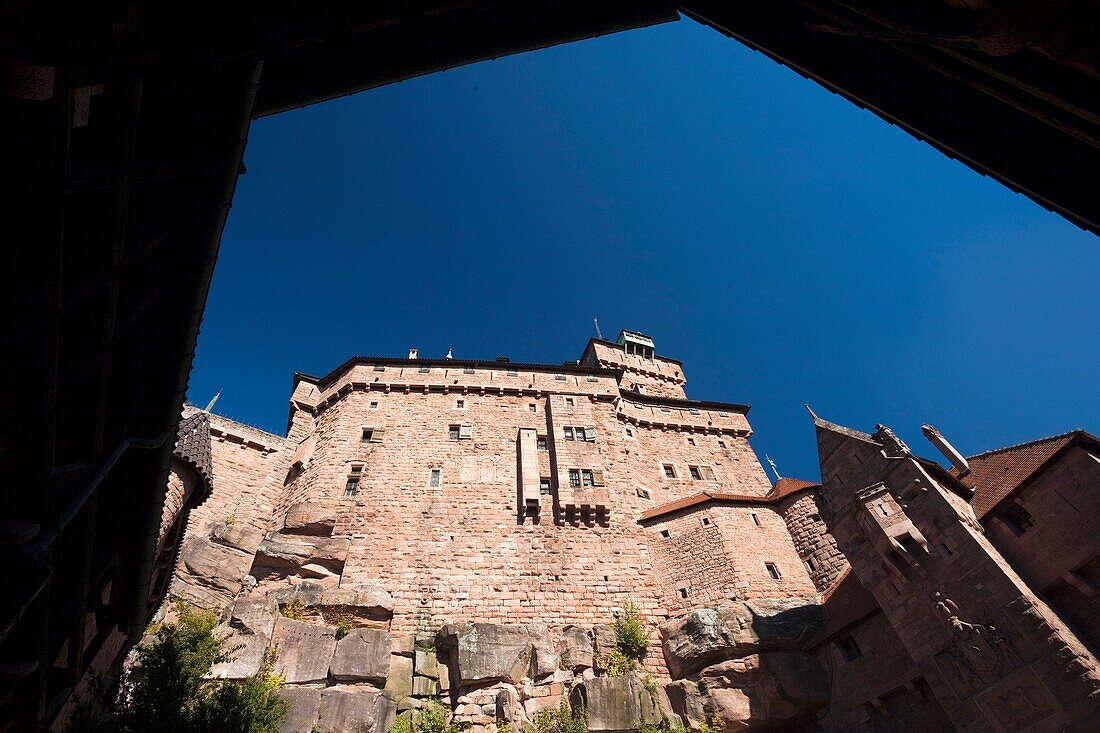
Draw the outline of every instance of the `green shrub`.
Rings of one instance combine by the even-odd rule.
[[[608,677],[620,677],[625,675],[636,667],[636,660],[627,657],[617,649],[614,649],[602,656],[599,661],[599,666],[604,669]]]
[[[404,713],[396,718],[386,733],[463,733],[468,724],[455,722],[450,711],[442,706],[439,702],[433,700],[422,706],[414,717],[408,713]]]
[[[549,709],[540,711],[535,714],[532,720],[536,733],[588,733],[588,717],[587,710],[581,705],[571,711],[566,701],[562,701],[557,709]]]
[[[213,636],[217,618],[213,613],[197,610],[181,602],[176,603],[178,618],[174,623],[161,624],[153,640],[136,649],[136,659],[121,681],[121,689],[108,723],[100,719],[100,730],[122,733],[159,733],[169,731],[184,733],[276,733],[287,712],[288,704],[274,694],[269,664],[257,676],[238,682],[203,678],[213,664],[230,660],[231,654],[224,646],[224,640]]]
[[[628,600],[624,605],[622,612],[613,622],[612,626],[615,636],[617,651],[628,659],[639,660],[644,659],[649,643],[649,636],[645,626],[644,619],[633,603]]]
[[[280,607],[280,612],[283,616],[293,620],[300,621],[305,620],[307,614],[308,608],[299,597],[295,597],[294,599]]]

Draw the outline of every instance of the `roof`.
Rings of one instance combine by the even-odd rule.
[[[644,522],[699,505],[714,502],[748,503],[762,505],[771,504],[805,490],[820,489],[820,484],[794,479],[780,479],[767,494],[760,496],[745,495],[728,492],[705,491],[655,507],[643,513],[637,521]]]
[[[713,409],[719,411],[727,411],[747,414],[751,406],[740,403],[731,403],[703,400],[683,399],[635,392],[621,389],[620,393],[623,399],[630,402],[679,407]]]
[[[173,453],[175,457],[194,468],[204,482],[204,495],[208,495],[213,487],[213,476],[210,439],[210,424],[208,414],[202,411],[197,410],[181,420],[177,434],[177,440]],[[204,499],[200,496],[199,501]]]
[[[1033,478],[1053,459],[1073,444],[1082,440],[1100,445],[1100,439],[1079,428],[1068,432],[986,452],[967,458],[971,471],[962,477],[954,468],[951,473],[963,483],[974,490],[972,505],[979,519],[983,518],[999,504]]]

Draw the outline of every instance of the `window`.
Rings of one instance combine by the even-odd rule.
[[[429,486],[435,488],[440,486],[441,482],[441,469],[437,468],[430,469]]]
[[[695,408],[689,408],[689,413],[693,415],[699,415],[700,413],[699,409]]]
[[[550,479],[544,477],[540,479],[540,495],[551,495],[551,486]]]
[[[701,518],[701,522],[702,526],[706,527],[707,526],[711,526],[711,519],[705,516]]]
[[[363,467],[362,465],[352,465],[349,470],[350,473],[354,475],[361,474]]]
[[[651,500],[651,494],[649,490],[643,487],[636,487],[636,492],[637,496],[646,500]]]
[[[459,440],[460,426],[458,425],[450,425],[448,429],[448,434],[449,440],[455,441]]]
[[[370,402],[370,409],[375,410],[373,409],[378,409],[379,404],[377,401],[374,401]]]
[[[668,407],[661,407],[660,410],[662,412],[667,413],[671,412],[671,409]]]
[[[703,466],[699,468],[702,472],[704,479],[710,481],[715,481],[716,479],[714,472],[712,468],[708,466]]]
[[[588,382],[598,382],[598,377],[594,376],[588,376],[587,379]]]
[[[387,368],[383,365],[376,365],[373,367],[373,371],[380,372],[384,372]]]
[[[381,443],[385,432],[385,430],[381,428],[371,428],[367,427],[362,429],[361,438],[361,442],[368,443]]]
[[[751,516],[753,523],[757,526],[761,526],[761,521],[758,514],[752,511]]]
[[[1017,536],[1021,535],[1034,525],[1034,520],[1032,516],[1022,505],[1015,503],[1010,506],[1001,514],[1000,518]]]
[[[344,496],[347,497],[352,497],[356,495],[359,487],[359,477],[357,476],[349,476],[345,487]]]
[[[688,596],[688,591],[686,587],[682,587],[678,589],[679,598],[686,599]]]
[[[547,436],[537,436],[536,441],[536,445],[538,450],[548,450]]]
[[[722,440],[719,439],[717,442],[719,447],[722,448],[726,448],[726,443]]]
[[[565,381],[566,379],[565,375],[563,374],[556,374],[554,378],[559,381]]]
[[[575,469],[568,469],[568,475],[569,483],[571,487],[578,487],[581,485],[580,480],[580,474],[579,470]]]
[[[589,442],[595,442],[596,438],[596,433],[595,428],[583,427],[575,427],[574,431],[578,440]]]
[[[633,437],[634,434],[631,428],[625,428],[625,433],[627,437]]]
[[[594,485],[593,480],[593,474],[591,470],[586,469],[581,471],[582,477],[582,485],[586,487],[590,487]]]
[[[849,635],[837,640],[836,645],[841,655],[845,662],[850,662],[861,656],[862,652],[857,642],[852,636]]]
[[[816,522],[820,522],[821,518],[820,514],[815,512],[810,515],[810,520]]]
[[[472,426],[467,424],[459,425],[459,440],[465,440],[472,439]]]
[[[665,477],[671,479],[675,479],[676,475],[674,467],[672,464],[663,464],[663,472]]]
[[[806,567],[808,571],[812,573],[817,570],[817,564],[813,557],[809,557],[805,562]]]
[[[463,372],[465,374],[474,374],[475,372],[474,368],[470,367],[464,367]]]
[[[519,376],[519,374],[517,370],[507,370],[506,374],[509,376],[515,377]]]
[[[361,436],[361,442],[371,442],[373,434],[373,429],[369,428],[363,428]]]
[[[696,444],[694,439],[689,437],[688,439],[687,437],[687,444],[690,446],[695,446]]]
[[[564,439],[567,441],[574,441],[574,435],[573,428],[569,426],[563,427],[564,435]]]
[[[565,405],[570,407],[574,406],[574,398],[570,397],[566,397],[565,399],[564,397],[564,403]]]
[[[724,417],[729,417],[729,413],[724,411],[719,411],[719,416]]]
[[[667,538],[666,539],[671,537],[671,533],[670,530],[661,530],[659,535],[663,538]]]
[[[693,480],[702,480],[702,476],[699,467],[695,466],[689,466],[689,474]]]
[[[430,367],[425,366],[421,366],[418,370],[419,373],[430,373]]]
[[[465,407],[465,401],[461,399],[457,399],[459,400],[456,400],[456,409],[464,409]]]
[[[533,413],[537,412],[537,408],[535,404],[531,403],[528,407],[529,407],[529,411]]]
[[[781,574],[777,564],[770,562],[766,562],[765,565],[768,574],[771,578],[777,580],[782,578]]]

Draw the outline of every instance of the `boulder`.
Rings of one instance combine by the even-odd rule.
[[[289,703],[288,715],[279,726],[280,733],[313,733],[319,716],[322,690],[314,688],[292,687],[284,687],[277,690],[276,694]]]
[[[431,678],[417,675],[413,677],[413,696],[418,697],[437,697],[440,692],[438,680]]]
[[[252,560],[250,556],[238,550],[213,542],[209,538],[193,537],[185,542],[180,558],[183,567],[197,584],[210,587],[223,592],[234,593],[240,588],[242,580],[249,570]]]
[[[383,693],[392,700],[399,703],[413,695],[413,659],[409,657],[391,655],[390,666]]]
[[[437,656],[434,651],[415,650],[414,655],[414,670],[416,675],[437,679],[439,678],[440,665]]]
[[[567,670],[578,671],[593,666],[593,640],[588,631],[581,627],[575,626],[567,626],[563,631],[559,639],[558,648],[562,667]]]
[[[664,688],[672,710],[682,721],[683,726],[693,729],[697,729],[706,721],[705,698],[699,682],[690,680],[678,680],[668,684]]]
[[[382,694],[378,699],[376,714],[376,725],[373,733],[387,733],[395,720],[397,713],[397,702]]]
[[[348,538],[307,537],[270,532],[257,548],[253,568],[263,568],[270,571],[286,573],[311,573],[322,576],[341,573],[345,563],[349,544]]]
[[[595,659],[595,667],[600,668],[599,661],[616,648],[616,639],[615,634],[610,625],[603,624],[593,626],[592,632],[593,644]]]
[[[776,599],[734,603],[715,608],[698,609],[688,615],[665,623],[661,628],[665,660],[671,674],[676,678],[688,676],[707,666],[726,659],[765,651],[800,648],[823,624],[824,616],[821,606],[807,599]]]
[[[523,709],[516,691],[511,689],[501,689],[497,694],[495,701],[495,717],[498,723],[511,723],[516,722],[521,718],[525,717],[522,713]]]
[[[361,688],[352,688],[330,687],[321,692],[319,715],[316,730],[323,731],[374,731],[379,715],[379,702],[380,694],[375,690],[365,690]]]
[[[231,650],[230,660],[213,665],[209,673],[211,677],[238,680],[257,675],[262,668],[269,646],[277,614],[276,604],[268,599],[260,597],[245,597],[237,600],[233,606],[227,623],[216,628],[214,632],[216,637],[225,639],[224,647]]]
[[[722,719],[726,731],[744,731],[792,725],[812,718],[820,708],[828,702],[828,685],[825,672],[814,656],[799,651],[776,651],[751,655],[707,667],[700,674],[701,689],[706,693],[706,710]]]
[[[243,551],[249,555],[253,555],[264,536],[264,530],[248,522],[240,521],[229,524],[219,521],[213,525],[210,531],[210,537],[213,542]]]
[[[637,731],[643,722],[640,695],[645,693],[640,683],[633,675],[617,677],[600,677],[585,681],[573,688],[570,698],[572,708],[583,704],[588,710],[588,730],[593,733],[624,733],[628,731]]]
[[[319,606],[326,588],[314,582],[304,581],[292,587],[280,588],[266,593],[267,597],[281,606],[298,600],[306,606]]]
[[[436,639],[437,648],[448,657],[452,675],[451,684],[461,687],[469,684],[499,680],[514,683],[530,675],[533,655],[533,639],[538,637],[538,629],[533,630],[525,626],[507,626],[485,623],[447,624],[438,633]]]
[[[277,653],[273,671],[283,677],[287,683],[312,683],[323,682],[327,680],[330,664],[336,648],[336,631],[334,627],[297,621],[280,616],[274,625],[273,643]]]
[[[363,628],[355,630],[337,642],[335,651],[330,667],[330,672],[333,679],[339,682],[359,682],[366,681],[384,684],[388,676],[391,662],[389,633],[381,630]]]
[[[283,533],[313,536],[330,536],[334,529],[336,518],[336,512],[334,508],[317,502],[299,502],[290,506],[284,520]]]
[[[327,606],[340,606],[355,610],[358,613],[370,616],[389,619],[392,615],[394,604],[391,594],[380,588],[359,588],[342,587],[326,589],[322,592],[318,605]]]

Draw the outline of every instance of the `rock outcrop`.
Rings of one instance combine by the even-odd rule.
[[[774,651],[733,659],[704,669],[700,676],[701,687],[706,697],[706,709],[725,723],[725,731],[745,731],[770,729],[812,718],[815,712],[828,701],[828,685],[824,670],[813,656],[800,651]]]

